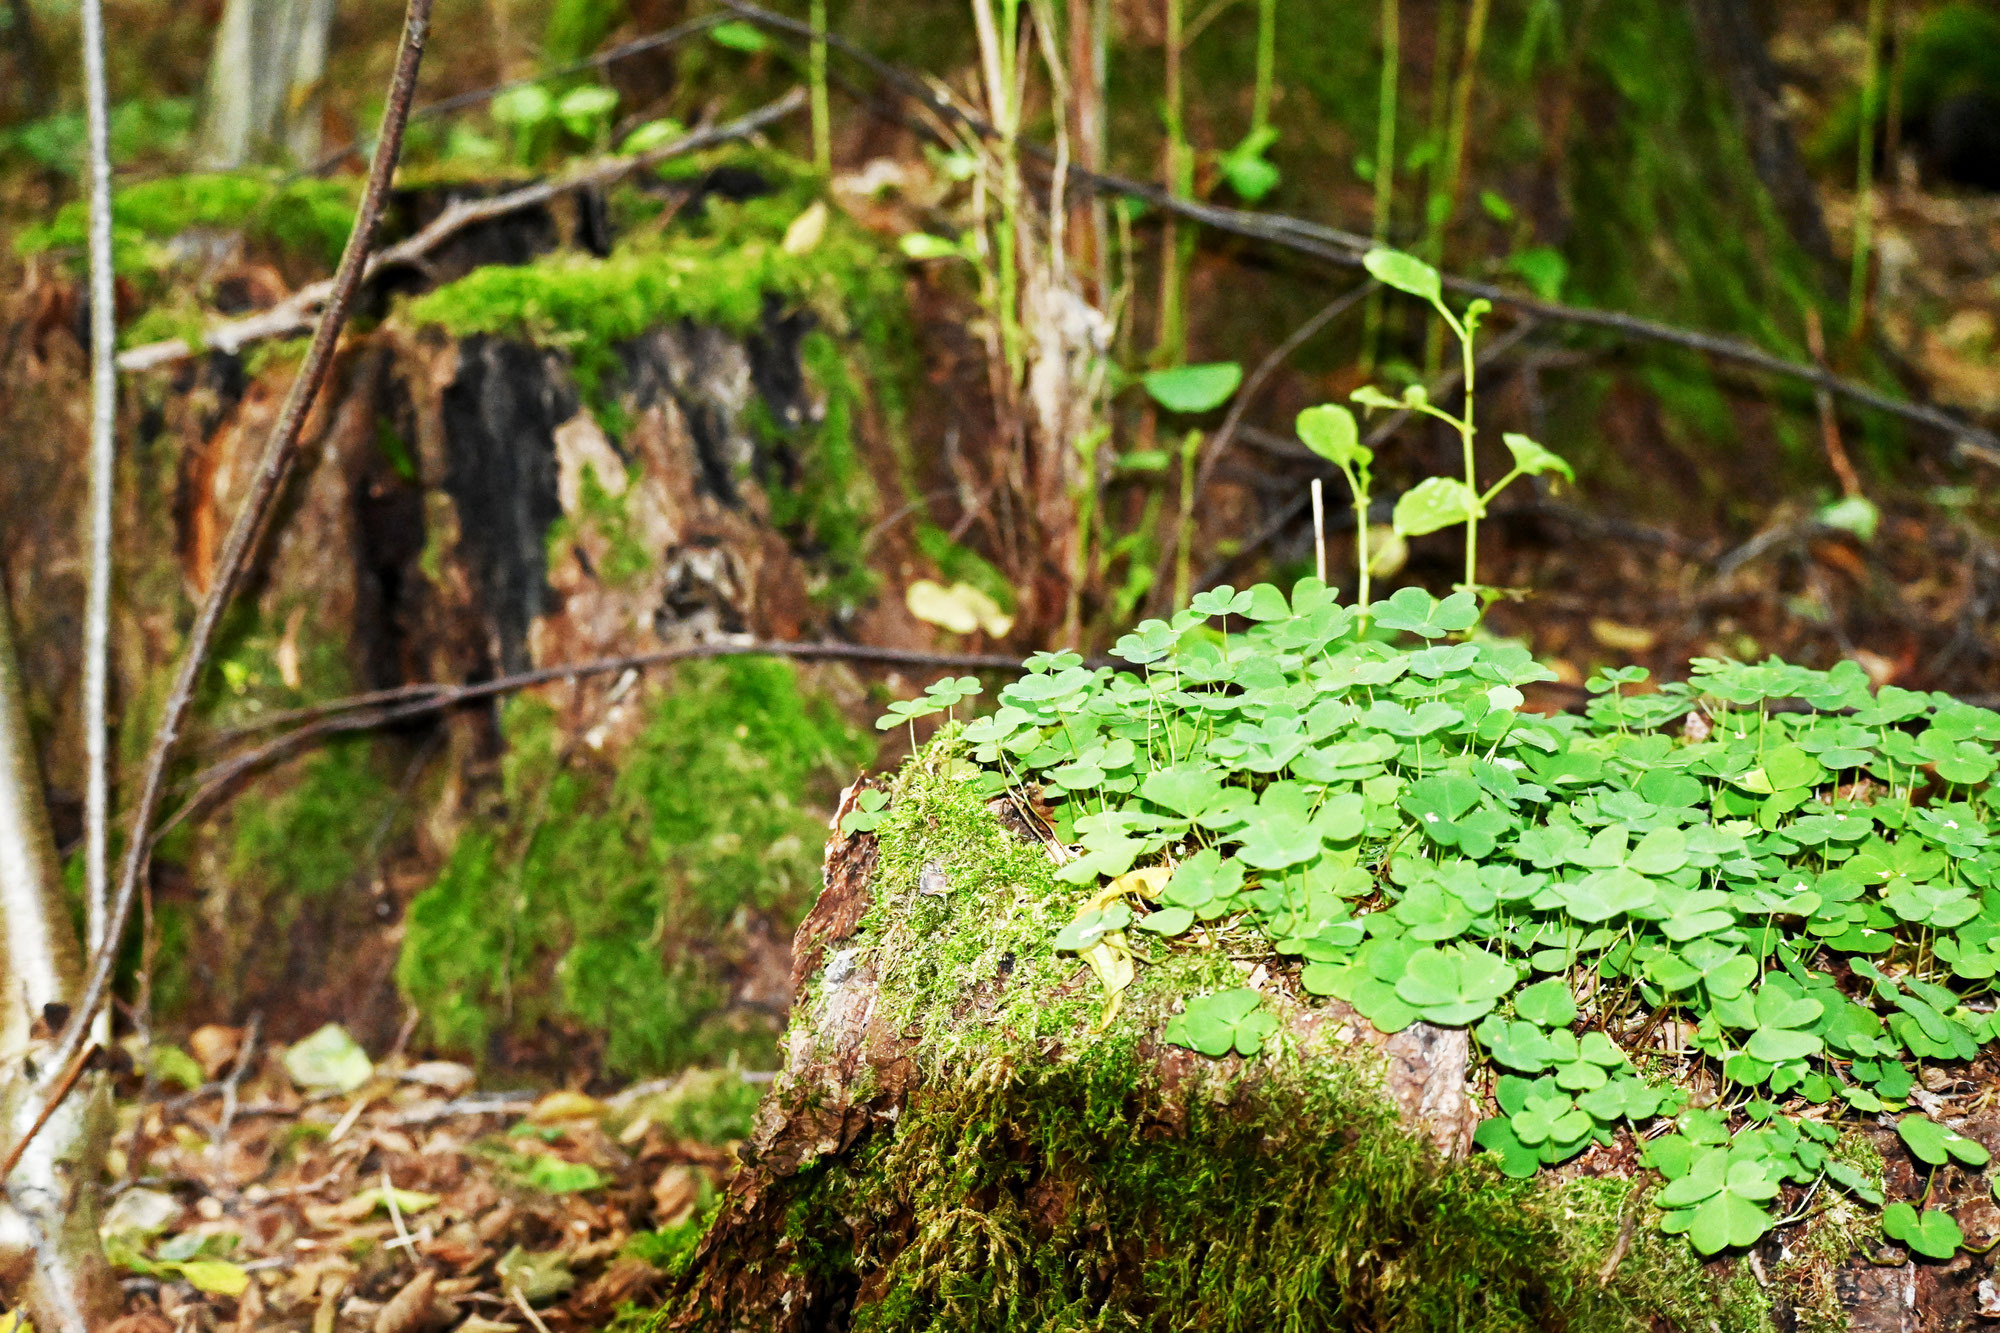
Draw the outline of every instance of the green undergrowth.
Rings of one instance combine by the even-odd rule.
[[[789,664],[742,659],[681,667],[639,736],[612,761],[568,746],[548,706],[527,698],[510,702],[504,715],[508,749],[501,800],[491,815],[465,830],[437,880],[411,904],[397,978],[441,1045],[482,1057],[500,1037],[558,1030],[586,1032],[601,1043],[605,1071],[625,1075],[655,1072],[736,1052],[767,1060],[771,1033],[765,1016],[731,1009],[725,976],[750,915],[765,914],[782,937],[815,891],[823,823],[812,802],[864,760],[868,751],[828,705],[802,692]]]
[[[748,425],[761,446],[753,471],[768,496],[773,520],[815,570],[812,592],[821,604],[849,610],[862,602],[878,582],[866,564],[864,542],[877,502],[858,442],[861,419],[872,411],[895,431],[911,356],[901,271],[884,249],[843,214],[820,203],[817,181],[779,154],[756,154],[678,165],[689,179],[723,162],[757,171],[771,181],[773,193],[738,203],[711,197],[662,235],[640,226],[605,259],[564,251],[521,266],[488,266],[410,302],[405,317],[415,324],[436,324],[455,337],[486,335],[526,339],[563,350],[585,401],[614,435],[629,410],[620,397],[623,371],[618,348],[654,328],[680,321],[712,326],[749,340],[762,337],[770,314],[805,311],[814,323],[800,345],[800,359],[817,408],[802,422],[783,422],[759,399],[748,405]],[[647,195],[620,198],[620,217],[635,226],[661,205]]]
[[[2000,975],[2000,840],[1995,837],[2000,715],[1941,695],[1871,686],[1851,662],[1828,671],[1697,658],[1690,680],[1642,693],[1639,667],[1594,676],[1583,715],[1526,713],[1521,687],[1549,677],[1520,645],[1479,637],[1476,599],[1407,588],[1365,607],[1344,607],[1317,578],[1283,593],[1273,586],[1205,591],[1171,621],[1144,621],[1112,649],[1131,669],[1086,669],[1074,654],[1037,653],[1001,692],[999,711],[949,733],[964,755],[928,760],[981,796],[1047,799],[1055,871],[1006,868],[1002,897],[977,909],[1020,968],[1002,1028],[1079,1027],[1076,988],[1047,950],[1090,968],[1110,1035],[1169,1011],[1163,1039],[1213,1057],[1287,1051],[1286,1004],[1244,984],[1223,961],[1261,958],[1296,975],[1295,992],[1344,1000],[1385,1033],[1419,1023],[1468,1029],[1495,1110],[1475,1136],[1506,1176],[1530,1179],[1629,1132],[1660,1179],[1649,1224],[1711,1256],[1805,1222],[1822,1194],[1861,1215],[1884,1201],[1879,1176],[1840,1148],[1856,1118],[1894,1112],[1902,1144],[1927,1169],[1985,1166],[1986,1148],[1906,1106],[1925,1066],[1969,1066],[1996,1035],[1987,1001]],[[922,886],[899,889],[911,819],[937,821],[908,780],[892,799],[873,798],[845,821],[883,833],[887,931],[926,932]],[[886,950],[884,1002],[945,1033],[949,999],[990,964],[930,948],[914,969]],[[1952,1216],[1896,1203],[1881,1212],[1883,1234],[1927,1258],[1948,1259],[1963,1241]],[[879,726],[962,706],[980,687],[965,677],[893,705]]]
[[[959,737],[949,728],[898,776],[875,829],[881,854],[870,907],[849,947],[875,966],[885,1024],[912,1037],[923,1084],[895,1124],[859,1153],[810,1167],[797,1179],[788,1232],[798,1268],[820,1283],[879,1291],[853,1311],[854,1330],[1193,1327],[1216,1329],[1638,1329],[1654,1314],[1742,1333],[1765,1327],[1762,1291],[1733,1267],[1705,1269],[1685,1247],[1655,1233],[1625,1236],[1629,1251],[1607,1284],[1599,1275],[1636,1206],[1631,1181],[1588,1179],[1558,1184],[1508,1179],[1483,1160],[1448,1165],[1407,1133],[1377,1089],[1375,1066],[1337,1048],[1290,1046],[1235,1074],[1216,1066],[1173,1091],[1160,1087],[1152,1053],[1182,994],[1241,982],[1243,970],[1217,951],[1151,957],[1106,1025],[1101,992],[1077,959],[1051,946],[1076,901],[1043,848],[1001,825],[978,792]]]
[[[170,262],[165,243],[195,228],[242,232],[249,238],[330,266],[337,261],[350,229],[359,189],[355,181],[308,178],[286,182],[251,173],[202,173],[167,177],[123,186],[114,201],[114,253],[118,272],[133,275],[154,271]],[[51,222],[24,229],[16,241],[16,251],[25,256],[57,250],[80,257],[86,239],[87,203],[78,200],[65,205]]]

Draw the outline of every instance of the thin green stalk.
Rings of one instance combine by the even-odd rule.
[[[1449,224],[1457,208],[1463,188],[1468,127],[1478,64],[1482,51],[1490,0],[1472,0],[1463,46],[1459,54],[1459,68],[1452,96],[1443,170],[1437,178],[1443,188],[1432,192],[1426,218],[1425,256],[1434,266],[1443,266]],[[1426,348],[1427,377],[1434,374],[1441,353],[1443,330],[1433,324]]]
[[[1182,75],[1183,0],[1167,0],[1165,57],[1166,187],[1171,195],[1184,199],[1192,194],[1192,157],[1185,139]],[[1186,338],[1183,301],[1185,251],[1182,230],[1173,215],[1167,215],[1162,226],[1163,244],[1159,328],[1154,360],[1161,365],[1176,365],[1185,359]]]
[[[1181,448],[1181,499],[1175,569],[1174,606],[1185,606],[1191,593],[1191,553],[1193,542],[1196,463],[1201,450],[1202,432],[1188,431]]]
[[[1873,223],[1875,130],[1881,99],[1881,72],[1880,51],[1886,20],[1887,0],[1870,0],[1867,17],[1865,66],[1860,130],[1858,136],[1848,328],[1850,338],[1858,338],[1867,312]]]
[[[810,105],[811,127],[815,166],[822,178],[831,176],[830,116],[827,75],[827,23],[826,0],[810,0],[810,21],[813,33],[809,55]]]
[[[1276,31],[1276,0],[1259,0],[1258,29],[1255,83],[1253,92],[1252,133],[1263,130],[1269,126],[1274,84]]]
[[[1400,54],[1400,0],[1381,0],[1380,22],[1382,49],[1378,89],[1378,117],[1371,239],[1376,247],[1386,246],[1391,227],[1394,188]],[[1362,348],[1362,374],[1373,374],[1380,332],[1384,295],[1380,285],[1370,291],[1365,308]]]

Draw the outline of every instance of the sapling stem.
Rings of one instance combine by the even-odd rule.
[[[1255,83],[1253,92],[1252,133],[1265,129],[1269,123],[1274,84],[1276,31],[1276,0],[1259,0],[1258,29]]]
[[[1371,240],[1377,248],[1387,245],[1393,205],[1400,54],[1400,0],[1382,0],[1380,21],[1382,49],[1378,91],[1378,117]],[[1373,374],[1381,324],[1383,293],[1379,285],[1370,291],[1365,308],[1361,360],[1363,375]]]
[[[1322,480],[1316,476],[1311,482],[1311,499],[1315,538],[1316,574],[1321,583],[1325,583],[1327,569],[1326,562],[1325,527]]]
[[[809,53],[810,115],[815,168],[824,179],[831,176],[830,117],[827,72],[827,21],[826,0],[812,0],[809,15],[812,37]]]
[[[1858,341],[1868,309],[1869,277],[1873,226],[1875,127],[1881,102],[1881,72],[1880,51],[1885,24],[1886,0],[1870,0],[1867,13],[1866,46],[1861,121],[1858,137],[1848,329],[1850,339]]]

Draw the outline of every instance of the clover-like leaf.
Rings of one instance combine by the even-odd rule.
[[[1514,1008],[1517,1015],[1541,1027],[1550,1029],[1567,1028],[1574,1020],[1578,1011],[1567,984],[1560,979],[1552,978],[1527,987],[1514,996]]]
[[[1478,619],[1477,602],[1471,594],[1459,592],[1439,601],[1420,588],[1406,587],[1397,590],[1390,598],[1373,603],[1370,612],[1377,624],[1385,628],[1409,632],[1427,639],[1434,639],[1469,629]]]
[[[1247,1057],[1255,1055],[1263,1042],[1278,1026],[1277,1019],[1261,1009],[1259,993],[1249,988],[1238,988],[1189,999],[1183,1012],[1169,1021],[1164,1034],[1165,1041],[1192,1049],[1216,1059],[1232,1052]]]
[[[1920,1114],[1912,1113],[1901,1118],[1897,1125],[1898,1134],[1914,1156],[1928,1165],[1938,1166],[1953,1158],[1969,1166],[1976,1167],[1985,1165],[1990,1157],[1988,1150],[1979,1143]]]
[[[1360,443],[1357,424],[1351,411],[1340,405],[1326,404],[1304,409],[1296,417],[1295,428],[1301,441],[1314,453],[1343,469],[1366,470],[1373,462],[1373,451]]]
[[[1939,1260],[1950,1259],[1965,1242],[1961,1227],[1950,1214],[1937,1210],[1927,1210],[1920,1214],[1909,1202],[1896,1202],[1884,1208],[1881,1218],[1883,1234],[1889,1239],[1902,1242],[1917,1254]]]
[[[1492,1010],[1499,998],[1514,987],[1519,975],[1515,968],[1481,949],[1463,946],[1447,950],[1427,951],[1411,955],[1395,987],[1397,997],[1418,1011],[1423,1020],[1442,1026],[1466,1026]]]
[[[1485,511],[1478,495],[1460,479],[1433,475],[1425,479],[1399,497],[1392,514],[1392,526],[1396,535],[1403,537],[1422,535],[1484,516]]]
[[[1441,300],[1442,292],[1441,279],[1436,269],[1411,255],[1388,248],[1376,248],[1363,256],[1364,266],[1373,277],[1385,285],[1434,303]]]
[[[1242,367],[1233,361],[1175,367],[1154,371],[1143,376],[1141,382],[1148,394],[1161,406],[1172,412],[1187,414],[1200,414],[1217,408],[1232,396],[1242,381]]]
[[[1132,922],[1132,910],[1124,902],[1116,902],[1105,907],[1083,911],[1059,932],[1052,947],[1058,952],[1084,952],[1094,947],[1108,934],[1122,930]]]

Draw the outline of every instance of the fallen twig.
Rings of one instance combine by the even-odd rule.
[[[453,201],[439,216],[413,236],[372,256],[361,274],[361,281],[395,265],[419,265],[427,254],[455,234],[477,223],[545,204],[574,190],[605,185],[670,159],[749,136],[796,112],[804,103],[804,92],[796,90],[734,121],[693,132],[644,153],[594,162],[567,174],[489,198]],[[235,354],[253,342],[294,335],[311,326],[312,314],[326,303],[340,277],[309,284],[269,309],[210,327],[201,337],[201,347]],[[152,370],[184,360],[199,350],[183,339],[169,339],[128,349],[118,357],[118,367],[127,371]]]
[[[238,1112],[238,1092],[243,1078],[254,1058],[261,1033],[262,1015],[254,1012],[247,1025],[232,1068],[221,1084],[222,1112],[211,1138],[213,1147],[219,1148],[232,1126]]]

